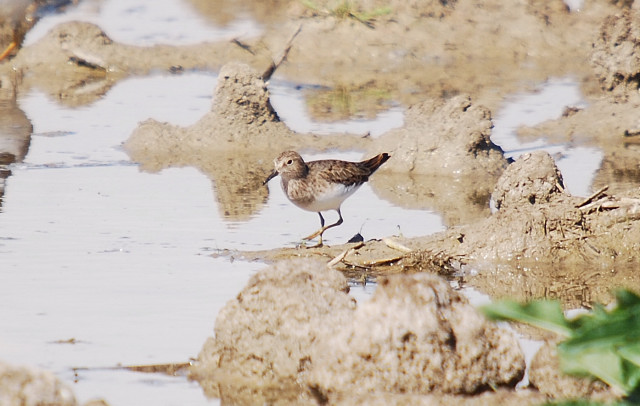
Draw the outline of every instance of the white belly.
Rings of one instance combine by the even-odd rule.
[[[301,205],[293,201],[293,203],[306,210],[317,212],[332,210],[338,210],[343,201],[354,193],[358,189],[360,185],[347,186],[340,184],[333,184],[331,187],[315,193],[315,199],[309,203]]]

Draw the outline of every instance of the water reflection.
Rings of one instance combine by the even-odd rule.
[[[578,266],[570,264],[550,265],[541,266],[534,261],[522,262],[515,261],[502,264],[488,264],[472,269],[468,269],[464,278],[465,283],[476,288],[495,299],[508,298],[524,302],[529,300],[542,298],[559,300],[566,309],[589,307],[594,303],[608,304],[614,299],[612,288],[628,288],[637,291],[640,286],[640,276],[637,272],[638,264],[627,262],[623,258],[608,266],[601,266],[595,263],[586,268],[583,263]]]
[[[12,81],[0,80],[0,210],[2,207],[6,181],[11,174],[10,164],[22,162],[26,155],[29,148],[33,128],[30,121],[24,112],[18,107],[15,97],[15,85]]]

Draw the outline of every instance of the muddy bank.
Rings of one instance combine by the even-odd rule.
[[[187,46],[135,47],[114,42],[98,27],[82,23],[69,23],[57,27],[39,42],[24,48],[10,61],[0,65],[0,72],[16,72],[25,79],[22,86],[40,88],[63,102],[76,104],[89,102],[109,88],[110,84],[127,75],[144,74],[154,70],[167,72],[194,69],[216,70],[229,61],[245,62],[261,72],[282,52],[290,35],[302,26],[284,65],[279,68],[278,75],[296,81],[350,89],[375,88],[390,94],[390,98],[409,106],[430,97],[439,98],[464,93],[492,109],[496,108],[503,96],[551,76],[577,75],[588,80],[592,75],[587,64],[590,43],[603,19],[621,10],[607,1],[586,1],[579,12],[570,12],[562,2],[522,0],[506,5],[498,1],[437,3],[433,2],[350,2],[351,9],[341,10],[330,1],[319,1],[310,6],[294,1],[280,1],[273,8],[251,1],[234,4],[193,1],[195,7],[220,24],[228,23],[229,16],[241,11],[254,17],[264,30],[261,36]]]
[[[524,358],[513,335],[488,322],[442,279],[426,274],[391,277],[382,281],[370,301],[358,305],[347,293],[346,279],[338,272],[328,269],[322,261],[296,261],[280,263],[257,273],[243,290],[217,315],[215,337],[205,343],[191,374],[210,396],[221,397],[224,402],[243,403],[296,401],[309,404],[326,403],[354,404],[357,398],[380,392],[393,399],[409,395],[434,395],[420,401],[448,400],[448,404],[465,400],[464,396],[441,396],[445,394],[472,395],[497,386],[513,387],[524,375]]]
[[[195,7],[222,24],[240,10],[256,18],[264,27],[263,42],[274,49],[298,23],[304,25],[286,64],[282,66],[281,76],[300,81],[356,89],[366,84],[369,88],[388,89],[393,98],[409,106],[430,97],[439,98],[464,93],[493,110],[501,100],[501,95],[525,88],[527,84],[554,76],[573,74],[583,77],[591,76],[587,63],[590,44],[600,23],[609,15],[619,12],[620,8],[606,1],[585,1],[580,10],[571,12],[562,1],[518,1],[507,4],[497,1],[471,2],[361,1],[349,2],[350,9],[340,9],[340,2],[316,1],[310,6],[294,1],[278,1],[272,10],[261,12],[266,8],[251,1],[211,3],[191,0]],[[255,40],[242,38],[243,42],[254,48]]]
[[[635,267],[640,261],[640,192],[634,189],[614,197],[603,190],[587,198],[572,196],[565,190],[561,174],[550,155],[544,151],[525,155],[509,166],[499,180],[492,196],[498,210],[488,218],[465,225],[454,227],[432,236],[409,239],[396,237],[377,241],[368,241],[361,248],[350,245],[313,249],[287,249],[242,253],[249,259],[275,260],[292,256],[321,257],[328,261],[346,252],[336,266],[352,277],[361,278],[391,273],[430,272],[459,277],[494,297],[508,296],[520,299],[539,297],[559,297],[568,306],[580,306],[592,301],[609,302],[612,298],[610,290],[614,286],[623,286],[635,289],[640,289],[640,279],[636,276]]]

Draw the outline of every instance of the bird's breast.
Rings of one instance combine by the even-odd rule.
[[[316,212],[339,209],[342,202],[357,190],[361,184],[346,185],[339,183],[310,184],[301,182],[299,183],[292,180],[289,181],[285,190],[290,201],[299,207],[307,210]]]

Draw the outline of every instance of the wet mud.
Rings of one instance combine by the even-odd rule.
[[[319,248],[284,247],[276,250],[229,252],[235,257],[275,264],[255,276],[218,316],[214,337],[207,341],[190,372],[208,394],[231,404],[258,403],[354,404],[374,402],[425,404],[537,403],[550,398],[599,395],[608,389],[592,383],[562,384],[543,378],[558,370],[552,355],[543,352],[531,373],[532,390],[513,390],[524,373],[524,358],[512,334],[486,322],[445,280],[457,280],[495,298],[559,298],[567,309],[611,302],[613,287],[640,288],[637,272],[640,248],[640,123],[637,112],[640,104],[640,12],[638,7],[593,0],[572,11],[562,1],[476,2],[352,2],[347,10],[328,2],[271,1],[269,7],[254,7],[254,2],[193,2],[194,7],[222,24],[232,15],[249,12],[265,29],[259,37],[194,45],[141,47],[114,42],[96,25],[80,22],[65,23],[0,63],[1,178],[9,175],[8,165],[24,158],[32,128],[14,100],[34,87],[42,90],[60,103],[75,106],[92,104],[123,78],[160,71],[176,74],[186,70],[219,70],[210,111],[192,126],[181,127],[151,119],[139,124],[123,147],[143,171],[155,172],[172,167],[194,166],[210,178],[223,216],[244,221],[263,208],[269,191],[262,183],[271,170],[271,160],[283,150],[361,150],[364,155],[387,151],[393,156],[370,181],[375,193],[401,207],[428,208],[442,213],[448,230],[411,239],[401,236]],[[491,140],[492,114],[507,95],[552,76],[577,76],[587,98],[587,107],[567,108],[562,117],[519,130],[519,138],[544,137],[600,147],[605,155],[589,196],[571,196],[552,156],[544,152],[527,153],[511,163]],[[408,107],[403,127],[374,138],[363,134],[320,135],[295,133],[280,120],[269,99],[267,70],[277,60],[276,77],[344,89],[372,89]],[[347,276],[352,282],[377,280],[379,285],[370,303],[357,303],[347,295]],[[320,98],[312,112],[336,111],[330,100]],[[379,109],[379,97],[372,97],[371,110]]]

